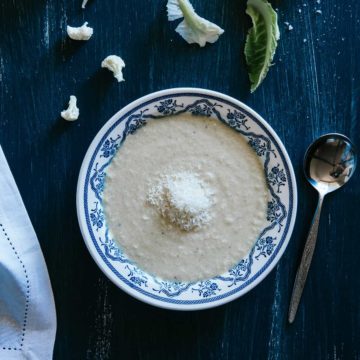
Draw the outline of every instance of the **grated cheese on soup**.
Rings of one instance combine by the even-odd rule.
[[[149,190],[148,197],[148,202],[156,208],[160,215],[172,223],[178,225],[180,229],[187,231],[193,230],[197,228],[201,228],[210,222],[212,217],[210,212],[213,201],[214,192],[196,175],[190,172],[181,172],[170,175],[164,175],[158,183]]]

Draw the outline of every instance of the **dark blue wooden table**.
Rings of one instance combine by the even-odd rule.
[[[287,310],[296,268],[316,202],[316,194],[303,179],[301,165],[304,150],[313,139],[326,132],[343,132],[360,146],[360,3],[355,0],[324,0],[319,4],[314,0],[273,2],[278,9],[281,37],[275,63],[264,83],[255,94],[250,95],[243,53],[244,39],[251,20],[245,15],[245,0],[192,0],[198,12],[223,27],[225,32],[218,42],[204,48],[188,45],[173,31],[176,25],[166,20],[165,0],[90,0],[85,12],[80,9],[80,0],[2,0],[0,6],[0,140],[39,238],[49,270],[57,306],[58,328],[54,359],[360,359],[360,239],[360,180],[358,173],[345,188],[329,196],[325,204],[315,256],[296,321],[291,327],[287,323]],[[299,203],[297,223],[288,249],[276,268],[262,283],[244,297],[222,307],[200,312],[179,313],[154,308],[134,300],[110,283],[97,267],[85,248],[78,226],[75,208],[76,181],[83,156],[92,138],[112,114],[131,101],[153,91],[178,86],[190,86],[214,89],[233,96],[251,106],[267,120],[283,140],[293,162],[298,181]],[[122,56],[126,62],[125,83],[118,84],[109,72],[99,68],[102,58],[113,53]],[[87,43],[68,41],[65,29],[67,24],[79,26],[86,20],[94,29],[94,37]],[[81,114],[78,122],[68,123],[58,118],[71,93],[77,96]],[[286,20],[295,28],[287,31]]]

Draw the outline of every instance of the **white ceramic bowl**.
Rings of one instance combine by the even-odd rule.
[[[297,208],[297,193],[295,177],[290,159],[281,141],[267,122],[251,109],[239,101],[223,94],[208,90],[193,88],[177,88],[157,92],[138,99],[116,113],[102,128],[94,138],[84,158],[79,177],[77,191],[77,213],[81,231],[89,252],[105,275],[116,285],[137,299],[162,308],[181,310],[193,310],[214,307],[238,298],[260,283],[269,273],[280,259],[288,244],[294,225]],[[195,115],[211,116],[226,124],[243,136],[259,157],[264,166],[270,197],[267,216],[267,226],[262,231],[252,251],[229,271],[214,278],[193,283],[179,283],[164,281],[147,274],[130,261],[113,240],[107,226],[102,206],[102,198],[107,168],[116,152],[121,150],[121,143],[139,128],[152,119],[186,112]]]

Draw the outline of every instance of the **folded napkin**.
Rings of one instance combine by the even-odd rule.
[[[55,308],[52,291],[46,266],[40,246],[3,152],[0,146],[0,293],[0,359],[8,360],[17,359],[51,359],[53,351],[56,329],[56,319]]]

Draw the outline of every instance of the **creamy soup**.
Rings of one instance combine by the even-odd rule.
[[[150,121],[133,135],[129,135],[108,167],[104,192],[104,206],[106,219],[112,236],[127,256],[146,272],[166,280],[179,281],[195,281],[212,277],[224,273],[235,265],[249,253],[266,223],[266,213],[268,198],[268,192],[263,167],[258,157],[240,134],[215,119],[188,115],[180,115]]]

